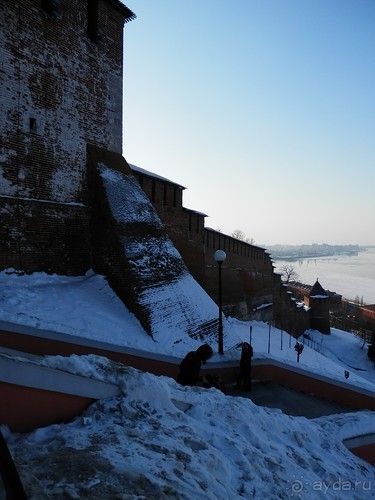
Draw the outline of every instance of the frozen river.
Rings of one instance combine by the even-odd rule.
[[[356,255],[338,255],[329,257],[313,258],[293,261],[275,260],[275,271],[279,272],[284,265],[293,265],[299,276],[299,281],[304,283],[313,285],[318,277],[323,288],[339,293],[345,298],[350,299],[355,299],[358,297],[368,304],[375,304],[375,247],[369,247],[366,251],[360,252]]]

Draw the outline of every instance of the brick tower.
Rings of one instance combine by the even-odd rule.
[[[29,272],[40,271],[78,274],[86,271],[91,262],[87,181],[87,146],[91,144],[121,154],[122,144],[123,23],[134,19],[134,14],[118,0],[19,0],[15,2],[2,2],[0,13],[0,211],[0,268],[15,267]]]

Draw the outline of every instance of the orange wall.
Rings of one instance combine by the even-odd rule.
[[[8,425],[12,432],[29,432],[37,428],[52,424],[57,422],[68,421],[81,414],[94,400],[83,397],[42,390],[10,384],[0,382],[0,390],[2,403],[0,406],[0,423]]]

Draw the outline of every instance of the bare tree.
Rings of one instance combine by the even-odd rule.
[[[286,264],[280,268],[282,275],[283,282],[287,284],[292,281],[297,281],[299,278],[299,276],[295,269],[293,265],[289,264]]]
[[[357,295],[354,300],[354,303],[359,306],[363,306],[364,304],[363,296],[360,297]]]
[[[252,238],[248,238],[243,231],[239,229],[235,229],[233,233],[231,235],[232,237],[250,244],[254,244],[255,242],[256,241]]]

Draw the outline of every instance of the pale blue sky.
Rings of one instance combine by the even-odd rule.
[[[123,0],[138,18],[125,26],[124,103],[124,155],[127,161],[166,177],[185,186],[184,206],[207,214],[206,225],[229,234],[239,228],[258,245],[285,243],[375,244],[375,0]]]

